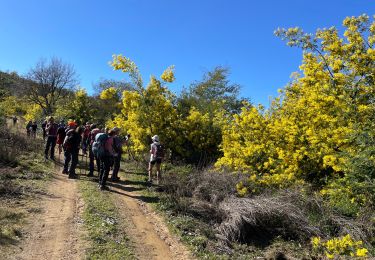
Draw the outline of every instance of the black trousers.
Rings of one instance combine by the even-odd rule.
[[[100,158],[100,168],[99,183],[101,186],[105,186],[106,182],[108,178],[109,173],[111,164],[111,157],[107,156]]]
[[[55,136],[48,136],[46,144],[45,153],[45,157],[48,158],[48,153],[50,149],[50,158],[53,159],[54,159],[54,154],[55,148],[57,137]]]
[[[71,176],[75,175],[75,170],[77,166],[79,157],[79,151],[64,151],[64,158],[65,156],[64,165],[64,172],[68,172],[69,174],[69,176]],[[69,164],[71,162],[70,166],[69,168]]]
[[[118,154],[118,156],[114,157],[114,163],[113,167],[112,176],[111,178],[113,179],[117,179],[118,178],[118,174],[120,167],[121,158],[121,154]]]
[[[89,174],[92,175],[94,173],[95,165],[94,165],[96,160],[97,170],[98,168],[98,175],[100,172],[100,159],[95,157],[92,151],[92,147],[90,145],[89,147]]]

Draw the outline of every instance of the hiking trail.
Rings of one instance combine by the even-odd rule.
[[[47,193],[39,196],[37,204],[40,208],[40,212],[31,214],[27,219],[28,224],[25,233],[25,240],[20,246],[21,251],[12,258],[17,260],[26,259],[85,259],[85,251],[88,247],[88,242],[84,239],[85,235],[83,223],[80,217],[84,208],[84,203],[79,194],[78,185],[78,180],[74,180],[68,179],[66,175],[56,172],[48,185],[49,187]],[[184,260],[193,258],[190,253],[174,234],[170,233],[163,219],[152,210],[148,204],[144,201],[146,197],[140,195],[139,189],[129,181],[121,181],[117,183],[109,183],[110,191],[104,191],[110,193],[113,199],[122,219],[128,224],[124,230],[130,240],[129,242],[137,259],[161,259],[165,260],[172,259]]]
[[[85,250],[85,245],[82,239],[84,232],[80,215],[83,209],[83,202],[79,196],[77,185],[75,181],[69,180],[66,175],[55,173],[51,181],[46,195],[41,195],[39,202],[41,213],[33,214],[28,217],[28,226],[26,230],[26,239],[21,247],[21,252],[12,259],[80,259],[84,258]]]
[[[140,189],[134,186],[128,181],[122,181],[110,184],[110,189],[113,194],[116,205],[119,210],[120,214],[131,225],[128,225],[126,232],[130,238],[135,250],[136,257],[139,259],[161,259],[159,260],[176,259],[180,260],[189,259],[193,259],[190,253],[175,235],[172,235],[161,217],[155,213],[145,201],[150,198],[140,195],[139,191]]]

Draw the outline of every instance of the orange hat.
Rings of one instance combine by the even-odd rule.
[[[75,126],[78,124],[74,121],[69,121],[68,124],[70,126]]]

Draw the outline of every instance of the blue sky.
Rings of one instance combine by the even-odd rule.
[[[163,0],[159,1],[143,0],[109,0],[105,1],[71,0],[58,1],[48,0],[0,0],[0,71],[16,71],[23,75],[42,57],[59,56],[63,61],[73,64],[80,77],[81,86],[92,92],[92,84],[103,78],[121,79],[125,77],[122,73],[113,71],[107,64],[113,54],[123,54],[137,63],[146,82],[151,74],[160,75],[166,67],[173,64],[176,68],[176,81],[171,87],[172,91],[179,92],[183,86],[187,86],[192,82],[201,78],[203,73],[219,65],[231,67],[230,80],[243,86],[241,95],[250,98],[255,103],[261,103],[267,106],[269,97],[277,95],[277,89],[283,87],[289,82],[291,73],[297,70],[301,62],[302,51],[290,47],[272,34],[277,27],[301,26],[305,31],[312,32],[317,28],[334,26],[341,27],[342,20],[347,16],[364,14],[375,15],[375,2],[371,0],[324,0],[307,1],[287,0],[282,1],[218,0]]]

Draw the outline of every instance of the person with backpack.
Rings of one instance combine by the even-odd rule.
[[[90,134],[90,124],[88,121],[85,125],[84,132],[83,131],[82,146],[82,150],[84,154],[87,154],[88,143],[88,139]]]
[[[66,127],[64,121],[65,120],[61,120],[57,131],[57,141],[59,154],[61,154],[63,150],[63,143],[66,136]]]
[[[94,155],[93,151],[92,150],[93,143],[95,142],[95,138],[97,134],[101,133],[101,129],[97,128],[96,124],[91,124],[90,129],[91,130],[89,136],[87,140],[87,145],[89,152],[89,171],[88,176],[90,177],[94,176],[94,172],[95,166],[94,167],[95,162],[96,162],[98,174],[99,176],[100,170],[100,159]]]
[[[67,133],[63,144],[64,150],[64,157],[65,157],[63,173],[65,174],[69,174],[68,178],[72,179],[77,178],[77,176],[75,172],[76,167],[78,163],[78,159],[80,146],[82,139],[82,134],[85,128],[81,127],[77,127],[76,129],[70,129]],[[70,168],[69,166],[70,160],[71,161]]]
[[[160,168],[161,170],[161,164],[164,158],[164,149],[163,145],[159,142],[159,138],[157,134],[152,137],[152,142],[150,152],[150,159],[148,171],[149,176],[148,177],[148,181],[152,183],[152,174],[153,166],[156,165],[156,173],[157,183],[158,185],[160,178],[161,180],[161,173]]]
[[[95,156],[99,158],[100,160],[100,165],[99,186],[100,190],[102,190],[106,189],[106,182],[108,178],[109,173],[113,158],[116,154],[113,148],[113,138],[116,132],[116,129],[111,129],[108,134],[106,133],[101,133],[97,134],[95,138],[95,142],[93,144],[92,150]]]
[[[45,151],[45,158],[47,161],[49,150],[50,152],[50,158],[51,160],[55,160],[54,154],[56,142],[57,140],[57,133],[58,125],[54,122],[54,118],[52,117],[50,117],[46,126],[46,131],[47,139]]]
[[[123,144],[128,141],[126,139],[124,140],[119,136],[120,130],[119,128],[115,127],[116,128],[111,129],[115,131],[113,139],[113,148],[116,154],[113,159],[113,168],[112,172],[111,181],[115,182],[120,180],[119,176],[118,178],[118,173],[120,168],[120,164],[123,151],[122,148]]]

